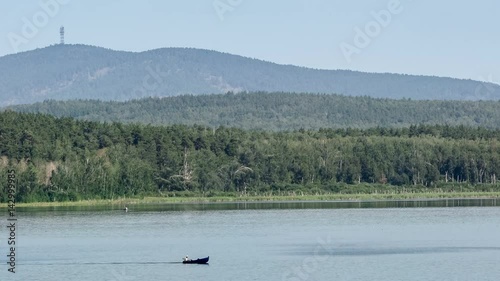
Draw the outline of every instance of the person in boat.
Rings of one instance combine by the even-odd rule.
[[[183,261],[189,261],[188,255],[186,255],[183,259]]]

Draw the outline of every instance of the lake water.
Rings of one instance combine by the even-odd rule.
[[[18,240],[16,274],[8,273],[6,263],[6,231],[2,230],[0,239],[1,255],[0,280],[63,280],[67,281],[102,280],[124,281],[129,280],[382,280],[443,280],[500,280],[500,207],[465,207],[443,208],[428,207],[438,202],[445,207],[443,200],[433,200],[426,203],[390,202],[383,206],[378,203],[323,203],[205,204],[192,204],[129,206],[129,213],[103,206],[92,211],[87,208],[24,209],[19,213],[17,235]],[[185,265],[178,263],[186,253],[192,258],[210,256],[210,265]],[[465,201],[451,201],[448,206],[497,205],[496,201]],[[427,208],[398,208],[416,205]]]

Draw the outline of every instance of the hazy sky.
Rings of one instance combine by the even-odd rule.
[[[459,1],[455,0],[352,0],[145,0],[141,1],[123,0],[25,0],[20,1],[2,1],[0,33],[0,56],[47,46],[59,42],[59,26],[65,25],[67,43],[95,45],[118,50],[142,51],[165,47],[192,47],[216,50],[280,63],[327,69],[348,69],[372,72],[386,72],[446,76],[500,82],[500,0]]]

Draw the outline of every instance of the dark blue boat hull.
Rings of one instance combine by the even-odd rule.
[[[209,257],[207,257],[205,258],[193,260],[183,261],[184,264],[207,264],[209,260]]]

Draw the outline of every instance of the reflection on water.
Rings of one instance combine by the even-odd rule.
[[[282,209],[336,209],[391,208],[401,208],[456,207],[491,207],[500,206],[500,200],[496,199],[435,199],[427,200],[396,200],[374,201],[299,201],[277,202],[235,202],[213,203],[174,203],[152,204],[139,204],[129,205],[129,211],[193,211],[216,210],[249,210]],[[17,211],[24,212],[63,211],[93,211],[116,210],[122,210],[122,206],[111,205],[103,206],[39,207],[19,207]]]

